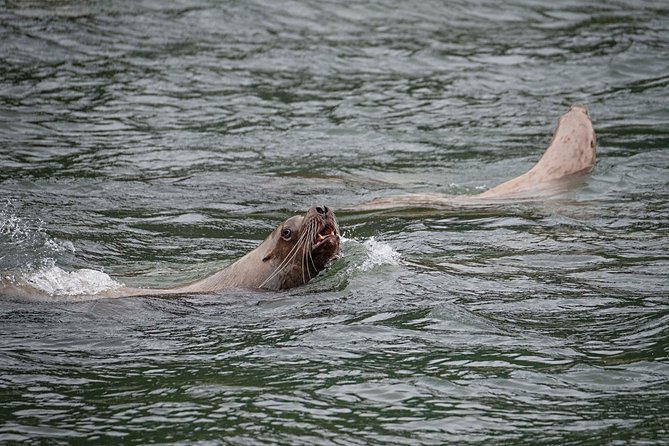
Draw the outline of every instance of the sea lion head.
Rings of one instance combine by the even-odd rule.
[[[316,206],[311,208],[302,216],[294,216],[286,220],[276,228],[264,242],[268,246],[261,262],[270,266],[271,274],[261,283],[260,288],[275,290],[295,287],[306,283],[320,272],[340,253],[340,238],[338,225],[333,212],[326,206]]]

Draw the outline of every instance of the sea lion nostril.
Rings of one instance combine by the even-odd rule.
[[[327,207],[325,211],[322,207],[319,206],[317,207],[316,208],[317,213],[321,214],[325,214],[327,209]]]

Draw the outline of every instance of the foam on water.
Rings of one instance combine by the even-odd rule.
[[[36,228],[17,215],[11,203],[7,203],[0,211],[0,261],[0,271],[2,279],[16,285],[27,285],[53,296],[75,295],[91,295],[122,286],[108,275],[102,272],[89,269],[81,269],[69,272],[57,266],[57,259],[64,254],[75,254],[74,244],[67,240],[56,240],[47,235],[40,222]]]
[[[368,271],[378,266],[385,265],[398,265],[400,261],[400,254],[396,251],[387,243],[379,241],[372,237],[362,242],[358,242],[351,239],[342,238],[342,242],[354,242],[365,249],[364,258],[362,262],[355,265],[355,268],[361,271]]]
[[[54,266],[42,268],[36,272],[24,276],[23,281],[29,285],[52,296],[64,296],[91,295],[123,286],[114,280],[108,275],[100,271],[88,269],[81,269],[69,272],[55,265]]]

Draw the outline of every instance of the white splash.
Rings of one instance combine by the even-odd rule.
[[[108,275],[99,271],[88,269],[81,269],[70,272],[64,270],[56,266],[45,267],[23,278],[26,283],[31,286],[47,293],[53,296],[60,296],[91,295],[123,286],[121,283],[115,281]]]
[[[400,260],[400,254],[392,248],[389,244],[378,241],[373,237],[372,237],[362,243],[362,245],[367,249],[367,257],[360,266],[360,270],[367,271],[379,265],[398,265]]]
[[[55,253],[71,252],[73,255],[76,251],[74,244],[70,241],[56,241],[52,239],[48,239],[44,241],[44,246],[49,249]]]
[[[0,234],[7,237],[14,242],[21,242],[35,238],[34,231],[29,228],[22,219],[17,216],[10,208],[10,204],[5,204],[4,208],[0,209]]]
[[[68,272],[56,266],[57,259],[63,254],[75,254],[75,245],[69,240],[57,240],[50,237],[42,227],[42,221],[38,220],[36,225],[31,225],[18,216],[11,201],[0,207],[0,242],[0,259],[4,261],[0,265],[6,271],[0,276],[0,280],[15,286],[27,285],[53,296],[64,296],[91,295],[123,286],[105,273],[89,269],[84,269]]]

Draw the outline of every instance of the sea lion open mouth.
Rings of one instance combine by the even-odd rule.
[[[331,224],[325,224],[321,230],[317,233],[313,243],[312,251],[318,248],[333,238],[338,237],[337,229]]]

